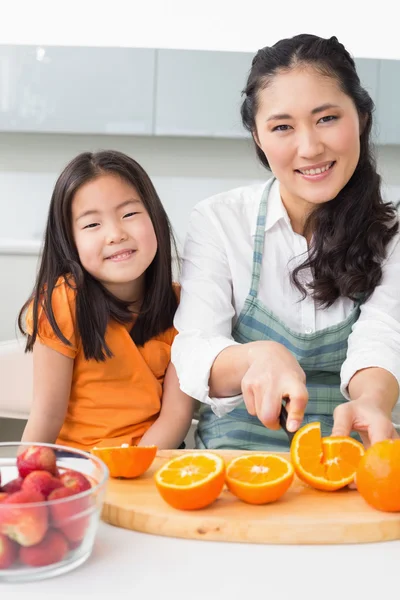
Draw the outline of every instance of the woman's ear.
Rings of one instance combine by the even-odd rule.
[[[261,149],[261,147],[258,136],[257,131],[258,130],[254,129],[252,131],[252,136],[255,142],[260,149]]]

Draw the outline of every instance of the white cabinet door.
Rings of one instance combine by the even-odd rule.
[[[373,115],[373,123],[372,138],[375,143],[379,143],[379,135],[380,127],[378,109],[379,83],[379,77],[380,61],[376,59],[357,58],[359,59],[355,59],[357,70],[362,85],[369,93],[375,104],[376,111]]]
[[[394,60],[380,60],[380,75],[377,108],[377,118],[379,125],[379,143],[383,145],[396,144],[400,144],[400,61]]]
[[[154,98],[154,74],[155,50],[145,49],[64,47],[0,46],[0,131],[51,132],[72,133],[151,134],[153,130]]]
[[[241,123],[240,111],[241,97],[251,65],[252,53],[204,51],[158,50],[157,63],[155,121],[155,134],[161,135],[238,138],[248,136]]]

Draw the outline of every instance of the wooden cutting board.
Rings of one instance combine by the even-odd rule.
[[[261,506],[249,505],[236,498],[225,488],[218,499],[207,508],[196,511],[179,511],[169,506],[160,496],[153,482],[153,474],[166,460],[187,451],[165,451],[159,451],[150,469],[142,476],[133,480],[109,479],[101,518],[106,522],[122,528],[159,535],[202,540],[278,544],[340,544],[374,542],[400,539],[400,513],[384,513],[369,507],[357,491],[346,489],[334,492],[322,492],[308,487],[295,477],[291,487],[281,499],[274,503]],[[249,454],[242,451],[217,451],[226,461],[240,454]]]

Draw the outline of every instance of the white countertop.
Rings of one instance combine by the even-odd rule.
[[[400,591],[400,541],[371,544],[327,546],[295,546],[239,544],[177,539],[138,533],[100,523],[95,547],[89,560],[76,570],[61,576],[39,582],[19,584],[0,584],[0,597],[6,600],[19,600],[24,597],[33,600],[54,599],[58,600],[103,599],[111,600],[117,597],[128,600],[236,600],[344,600],[398,598]]]

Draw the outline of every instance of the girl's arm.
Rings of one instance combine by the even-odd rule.
[[[22,437],[22,442],[35,442],[54,443],[57,438],[63,424],[68,405],[71,387],[74,360],[48,347],[37,341],[34,346],[33,353],[34,368],[33,383],[33,401],[28,421]]]
[[[178,378],[174,367],[171,362],[167,369],[164,381],[162,401],[161,409],[159,417],[143,436],[138,445],[141,446],[156,445],[161,449],[171,449],[178,448],[184,440],[189,430],[193,416],[195,405],[195,400],[180,390]]]

